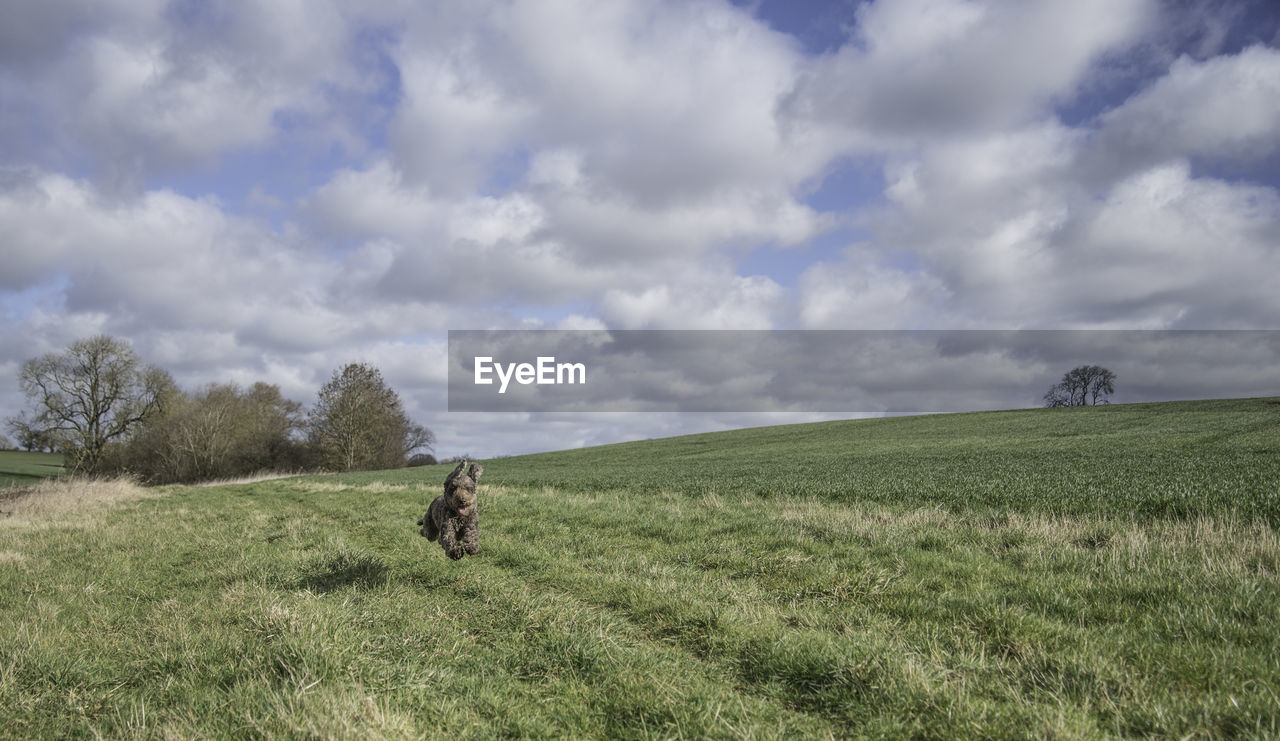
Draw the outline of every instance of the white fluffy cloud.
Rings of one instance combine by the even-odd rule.
[[[442,33],[439,22],[409,29],[396,54],[405,76],[405,98],[393,125],[396,159],[415,178],[430,181],[437,192],[451,192],[459,182],[475,186],[484,175],[474,171],[476,163],[514,146],[535,155],[565,147],[578,153],[580,173],[601,193],[644,203],[695,202],[726,186],[773,191],[813,175],[831,151],[786,139],[776,122],[775,107],[803,61],[791,41],[735,8],[720,2],[531,2],[521,0],[444,22],[467,24],[455,33]]]
[[[351,51],[362,20],[328,2],[236,2],[216,4],[104,3],[94,7],[30,4],[6,13],[6,36],[22,36],[4,44],[14,58],[0,70],[1,110],[28,119],[29,127],[5,126],[6,144],[16,145],[10,155],[23,164],[86,164],[104,182],[125,191],[136,191],[152,176],[214,161],[220,154],[268,145],[284,132],[283,119],[310,120],[307,132],[289,131],[294,138],[313,138],[324,144],[353,141],[334,102],[345,91],[370,89],[376,84]]]
[[[910,0],[867,3],[858,8],[854,38],[836,53],[819,61],[804,75],[786,104],[789,112],[808,126],[841,131],[859,146],[873,147],[915,142],[918,138],[977,131],[1023,123],[1041,116],[1054,100],[1073,98],[1085,74],[1102,56],[1135,42],[1149,26],[1155,8],[1153,0],[1091,0],[1067,3],[1044,0]]]
[[[1280,310],[1280,296],[1266,278],[1280,269],[1280,199],[1274,189],[1193,177],[1185,160],[1142,171],[1117,184],[1099,207],[1088,213],[1060,241],[1053,286],[1056,302],[1062,314],[1092,324],[1125,321],[1157,327],[1202,328],[1273,327]]]
[[[953,299],[948,288],[936,276],[922,271],[899,268],[878,260],[864,248],[855,247],[849,249],[844,260],[816,263],[805,271],[798,282],[796,300],[800,326],[806,329],[903,329],[938,328],[948,325],[946,308]]]
[[[1040,303],[1044,282],[1052,277],[1054,267],[1049,242],[1067,217],[1077,195],[1070,178],[1079,134],[1056,124],[1044,124],[1013,132],[954,139],[925,149],[917,157],[894,160],[886,169],[886,205],[869,216],[879,246],[905,251],[921,264],[914,281],[935,289],[924,293],[948,309],[937,318],[952,326],[956,319],[1007,326],[1009,321],[1044,321],[1047,317],[1030,315],[1029,310]]]
[[[1273,157],[1280,149],[1280,50],[1255,44],[1237,54],[1196,61],[1184,56],[1173,63],[1167,74],[1102,117],[1102,128],[1095,149],[1096,167],[1108,169],[1138,166],[1189,156],[1226,160],[1245,165],[1260,161],[1276,165]]]
[[[799,185],[819,175],[836,150],[833,141],[791,139],[777,118],[777,106],[804,61],[792,42],[739,10],[721,3],[515,2],[434,13],[410,24],[394,51],[404,83],[403,100],[392,123],[390,156],[363,169],[339,172],[309,203],[315,218],[356,238],[385,273],[365,276],[393,296],[418,296],[432,291],[450,300],[556,305],[591,302],[605,320],[630,325],[771,326],[782,303],[782,289],[766,276],[736,276],[722,268],[722,252],[760,243],[800,245],[830,227],[830,220],[799,201]],[[500,195],[477,194],[501,178]]]
[[[19,289],[56,277],[64,278],[67,307],[74,311],[105,311],[122,318],[143,319],[152,327],[197,326],[207,328],[237,328],[273,313],[300,319],[316,313],[332,313],[320,305],[319,288],[336,274],[337,267],[309,261],[288,241],[245,221],[226,216],[214,199],[193,199],[168,191],[151,191],[138,199],[114,200],[86,182],[59,175],[25,173],[18,185],[0,194],[0,226],[9,236],[8,245],[15,269],[5,274],[10,288]],[[289,276],[289,285],[281,292],[281,275]],[[299,321],[300,332],[309,323]]]
[[[782,290],[774,281],[764,276],[741,277],[730,274],[702,273],[686,271],[682,274],[670,276],[667,282],[635,291],[620,289],[608,289],[601,299],[602,313],[609,327],[624,329],[771,329],[784,306]]]
[[[722,1],[487,0],[471,3],[220,3],[102,2],[91,7],[53,0],[9,8],[0,30],[0,324],[0,370],[94,332],[119,333],[188,382],[265,379],[304,399],[333,367],[354,359],[375,362],[403,389],[413,409],[464,447],[484,435],[431,415],[442,403],[440,332],[448,328],[525,327],[706,328],[1271,327],[1280,309],[1268,278],[1278,272],[1280,204],[1272,174],[1280,135],[1280,55],[1263,29],[1242,49],[1238,14],[1156,4],[1158,0],[874,0],[849,11],[849,41],[833,52],[814,56],[751,10]],[[601,442],[578,418],[545,423],[572,440]],[[829,175],[852,167],[879,171],[854,188]]]
[[[946,144],[888,168],[887,204],[870,218],[877,245],[905,251],[918,265],[912,272],[888,271],[860,257],[841,264],[813,267],[806,276],[805,320],[821,325],[843,301],[853,310],[877,296],[901,297],[901,312],[878,310],[875,315],[914,316],[935,306],[936,326],[1210,328],[1271,326],[1280,306],[1265,277],[1278,265],[1280,198],[1272,188],[1194,176],[1184,158],[1134,171],[1098,189],[1085,162],[1093,156],[1081,133],[1053,125]],[[845,291],[831,275],[848,275]]]
[[[79,334],[109,332],[138,338],[168,367],[184,371],[261,366],[270,358],[300,357],[319,352],[329,357],[362,352],[361,347],[444,328],[454,319],[448,307],[425,301],[381,301],[345,290],[348,279],[357,268],[359,255],[338,258],[312,249],[301,236],[278,233],[259,223],[226,215],[213,199],[193,199],[168,191],[152,191],[139,199],[113,200],[89,184],[59,175],[29,173],[0,193],[0,229],[7,233],[6,255],[12,268],[4,273],[5,288],[20,297],[51,283],[59,287],[51,295],[21,300],[7,321],[6,333],[46,336],[55,311]]]

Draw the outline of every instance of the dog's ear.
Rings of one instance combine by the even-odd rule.
[[[468,475],[474,482],[478,482],[478,479],[483,472],[483,466],[478,463],[473,463],[468,471]]]
[[[451,473],[446,478],[445,482],[446,486],[452,482],[460,475],[462,475],[468,461],[464,458]]]

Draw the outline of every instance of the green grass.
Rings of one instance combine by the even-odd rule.
[[[1225,516],[1261,520],[1280,528],[1280,402],[1279,398],[1187,402],[919,416],[768,427],[680,437],[485,461],[487,480],[524,488],[552,487],[572,492],[621,491],[772,497],[813,497],[832,502],[941,507],[952,512],[1030,512],[1071,515],[1101,514],[1142,518]],[[349,476],[346,480],[409,481],[421,474],[410,470]]]
[[[482,553],[455,564],[413,527],[449,467],[280,480],[243,485],[112,494],[117,504],[95,508],[80,499],[0,523],[0,735],[25,738],[156,737],[927,737],[931,738],[1276,737],[1280,725],[1280,539],[1276,530],[1280,405],[1239,401],[904,418],[738,431],[486,462],[480,494]]]
[[[0,488],[33,484],[45,478],[61,476],[63,472],[63,458],[61,454],[12,451],[0,451]]]

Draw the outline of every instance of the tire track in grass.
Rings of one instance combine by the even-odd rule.
[[[1101,707],[1130,692],[1154,702],[1169,693],[1168,677],[1151,685],[1098,652],[1090,655],[1106,664],[1099,669],[1074,654],[1068,639],[1098,640],[1098,632],[1062,631],[1061,618],[1073,623],[1078,594],[1065,602],[1046,591],[1024,606],[1017,594],[1039,554],[1104,547],[1133,527],[1136,535],[1182,527],[1174,523],[1040,520],[1031,515],[1007,515],[985,523],[933,508],[908,509],[726,494],[727,505],[716,507],[713,499],[682,494],[501,489],[482,492],[482,556],[448,568],[478,570],[484,563],[509,573],[502,580],[533,592],[555,592],[625,621],[642,641],[679,650],[701,675],[724,677],[716,684],[796,712],[806,712],[860,733],[911,731],[875,709],[882,704],[917,712],[932,732],[971,735],[973,721],[1024,734],[1029,728],[1089,735],[1118,731],[1143,718],[1131,700],[1123,711]],[[334,524],[385,551],[411,537],[425,557],[443,559],[437,547],[384,522],[402,519],[408,497],[427,497],[415,489],[373,505],[368,513],[352,518],[349,503],[323,498]],[[872,578],[851,581],[819,566],[824,560],[886,566],[911,558],[906,591],[901,581],[887,592]],[[968,550],[986,578],[1000,583],[976,600],[934,592],[964,586],[963,564],[953,557]],[[856,613],[860,633],[834,625],[844,605],[868,597],[870,609]],[[1166,732],[1204,727],[1182,711],[1177,718],[1147,720]],[[1098,583],[1096,595],[1115,594],[1124,581],[1108,578]],[[993,617],[991,598],[1007,594],[1016,600]],[[1129,630],[1112,649],[1122,652],[1139,645]],[[1056,579],[1059,568],[1075,572],[1069,556],[1043,573]],[[801,584],[788,605],[788,578]],[[1041,638],[1051,639],[1053,648],[1035,648]],[[1217,711],[1212,724],[1233,719]],[[1178,700],[1208,703],[1209,697]]]
[[[524,678],[523,682],[540,687],[550,680],[583,681],[590,690],[590,705],[599,706],[605,717],[620,716],[639,724],[666,717],[671,729],[691,735],[710,730],[739,736],[749,726],[766,736],[777,734],[831,735],[823,719],[788,708],[767,698],[741,696],[735,687],[708,671],[702,662],[692,662],[682,647],[648,639],[643,630],[618,613],[568,591],[557,589],[528,579],[497,564],[484,564],[476,579],[485,583],[486,597],[503,600],[499,607],[522,631],[531,630],[535,633],[503,657],[502,668]],[[702,731],[677,722],[690,714],[703,721]],[[504,649],[510,644],[494,645]]]
[[[443,559],[434,546],[413,535],[413,542],[427,549],[397,556],[387,545],[404,539],[398,529],[376,523],[388,506],[373,506],[362,520],[372,527],[353,527],[349,504],[331,496],[304,501],[290,496],[272,504],[268,517],[254,517],[255,504],[234,496],[236,514],[219,522],[236,530],[236,537],[259,543],[251,558],[259,559],[277,549],[270,537],[279,526],[299,516],[308,518],[308,534],[277,558],[284,568],[251,569],[252,574],[237,574],[278,593],[279,606],[331,603],[338,599],[365,601],[423,579],[456,594],[458,608],[475,616],[486,632],[480,646],[494,661],[480,664],[521,687],[514,702],[490,698],[496,709],[518,707],[527,720],[501,721],[506,712],[492,712],[493,728],[519,735],[579,734],[588,719],[578,718],[565,725],[533,712],[534,697],[558,706],[568,714],[590,712],[601,735],[609,735],[607,723],[647,724],[676,722],[719,735],[730,735],[730,727],[758,726],[784,733],[829,734],[823,725],[794,717],[784,708],[742,701],[726,686],[709,677],[690,676],[682,657],[663,646],[659,652],[611,622],[607,615],[589,613],[587,605],[577,605],[567,596],[540,596],[523,580],[505,577],[481,558],[424,571],[414,563],[414,555],[428,554]],[[520,639],[520,625],[502,623],[498,615],[528,616],[549,629],[538,640]],[[618,675],[636,677],[603,692],[597,690],[609,677],[601,671],[616,664],[624,668]],[[415,607],[390,607],[381,615],[388,623],[413,615]],[[293,659],[308,655],[305,639],[296,638]],[[671,702],[652,701],[666,692],[674,692]],[[225,514],[227,509],[209,501],[210,513],[215,509]],[[612,730],[635,733],[621,726]],[[708,709],[703,718],[700,702]]]
[[[687,563],[666,568],[663,576],[672,586],[655,591],[642,575],[632,579],[617,573],[595,589],[582,589],[582,585],[600,581],[603,575],[579,564],[578,553],[558,558],[517,537],[504,543],[497,564],[524,578],[607,609],[625,618],[653,643],[679,646],[689,659],[733,676],[741,691],[838,723],[847,731],[856,731],[877,720],[887,706],[901,707],[904,699],[922,710],[942,699],[931,695],[948,695],[952,706],[961,703],[962,695],[943,678],[922,676],[932,667],[918,659],[906,643],[865,631],[855,639],[835,637],[824,631],[790,627],[777,611],[734,617],[734,606],[714,605],[693,596],[706,593],[707,572]],[[652,599],[655,592],[685,595],[684,599],[670,598]],[[656,563],[670,563],[664,554],[653,557]],[[671,546],[671,538],[657,540]]]
[[[772,697],[770,683],[780,679],[800,694],[819,698],[808,706],[846,721],[847,700],[867,696],[871,705],[884,701],[948,713],[965,700],[1000,703],[1005,727],[1012,732],[1034,727],[1053,732],[1057,721],[1085,735],[1116,731],[1125,722],[1095,705],[1118,693],[1132,691],[1149,698],[1161,697],[1168,689],[1133,676],[1111,661],[1098,668],[1074,654],[1098,634],[1075,629],[1073,615],[1060,616],[1041,603],[1056,605],[1055,593],[1007,605],[990,598],[1016,596],[1027,580],[1023,561],[1002,559],[1006,546],[1058,553],[1045,575],[1057,578],[1057,570],[1070,567],[1082,531],[1102,527],[1142,535],[1151,529],[1187,529],[1174,523],[1062,521],[1019,518],[1010,527],[984,536],[980,523],[959,522],[941,512],[870,513],[872,519],[887,517],[888,540],[878,546],[850,541],[874,562],[895,553],[918,559],[913,574],[934,574],[919,594],[898,592],[880,610],[937,626],[978,618],[1002,604],[996,618],[973,624],[976,634],[950,632],[939,649],[920,648],[919,632],[891,630],[892,640],[865,630],[854,643],[825,631],[792,630],[784,609],[769,612],[773,623],[764,630],[747,615],[735,620],[735,605],[697,597],[717,593],[710,578],[687,553],[704,551],[705,542],[671,536],[670,514],[650,498],[642,518],[632,512],[620,517],[589,514],[608,511],[607,496],[584,497],[576,509],[570,498],[559,497],[558,520],[546,548],[535,547],[526,530],[518,526],[506,532],[507,567],[547,586],[576,594],[626,616],[654,640],[679,643],[695,658],[729,662],[745,677],[765,687],[755,691]],[[965,571],[953,573],[955,555],[967,552],[984,576],[1000,588],[975,601],[933,593],[949,584],[963,584]],[[633,563],[662,565],[636,575],[611,570],[605,545],[623,540]],[[840,557],[818,540],[800,536],[789,544],[803,556]],[[756,522],[764,505],[751,499],[737,516],[746,523]],[[527,522],[542,509],[535,500],[531,512],[508,512],[509,523]],[[689,532],[706,525],[677,512]],[[731,515],[717,514],[727,535],[735,530]],[[989,649],[1013,653],[994,661],[981,659]],[[1054,647],[1046,651],[1024,641],[1047,639]],[[1196,726],[1183,716],[1165,730]],[[1025,532],[1051,538],[1040,545],[1028,541]],[[685,595],[684,599],[653,600],[652,594]],[[1115,590],[1124,583],[1105,581],[1096,589]],[[966,682],[979,684],[980,697],[966,688]],[[572,534],[594,532],[595,542]],[[647,537],[655,529],[668,537]],[[858,717],[852,723],[877,721]],[[1142,639],[1126,634],[1125,642]],[[1001,679],[1012,671],[1012,683]]]
[[[822,718],[803,713],[768,698],[741,695],[733,685],[703,671],[689,672],[690,662],[686,652],[666,641],[650,641],[638,627],[619,615],[566,590],[554,589],[488,558],[495,550],[512,552],[515,540],[451,567],[468,570],[451,587],[470,604],[511,617],[510,623],[488,626],[498,639],[490,642],[491,649],[499,654],[497,667],[533,691],[544,691],[549,683],[572,687],[582,682],[592,700],[588,705],[609,707],[600,717],[628,719],[641,725],[664,717],[669,725],[681,717],[698,717],[699,703],[716,705],[703,719],[721,732],[741,736],[744,728],[761,726],[763,720],[772,717],[776,732],[828,735],[832,732]],[[355,553],[345,560],[360,561],[359,553],[372,544],[365,537],[381,542],[394,532],[385,527],[347,528],[343,539]],[[310,503],[316,514],[334,522],[350,522],[349,511],[329,498]],[[522,622],[545,628],[536,638],[522,638],[514,651],[502,637],[523,634]],[[658,696],[670,692],[682,701],[675,704],[632,699]],[[400,566],[413,567],[400,559],[389,567],[389,584]],[[429,557],[443,558],[436,545],[423,543]],[[504,541],[501,530],[491,529],[489,541]],[[626,689],[599,692],[601,686]],[[725,713],[727,706],[736,706],[741,711]]]
[[[679,719],[701,718],[704,728],[739,736],[746,726],[772,725],[772,732],[827,735],[831,733],[820,718],[806,716],[766,699],[741,697],[731,685],[706,672],[694,668],[680,647],[647,640],[641,631],[620,616],[570,592],[549,588],[481,558],[468,563],[467,584],[477,588],[467,599],[486,605],[485,610],[504,616],[485,640],[497,654],[495,668],[511,675],[534,691],[544,691],[549,683],[582,688],[584,703],[602,717],[626,717],[639,724],[665,717],[680,732],[696,735],[699,731],[679,726]],[[736,707],[738,711],[726,713],[725,707]]]

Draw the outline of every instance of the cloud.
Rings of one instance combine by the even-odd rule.
[[[858,146],[893,146],[924,137],[989,130],[1022,124],[1042,116],[1054,101],[1071,99],[1088,70],[1106,54],[1125,47],[1141,37],[1154,20],[1154,4],[1146,0],[1092,0],[1067,4],[1016,0],[912,0],[905,2],[872,2],[858,7],[854,37],[837,52],[822,59],[805,74],[787,100],[785,109],[800,125],[841,131]]]
[[[608,327],[632,329],[650,328],[725,329],[763,329],[772,327],[783,308],[784,298],[781,286],[766,276],[745,277],[686,270],[677,275],[670,275],[665,282],[638,290],[607,289],[601,300],[602,315]]]
[[[5,232],[5,312],[0,322],[0,370],[15,370],[26,359],[61,349],[78,339],[103,332],[131,340],[143,359],[169,370],[189,389],[214,381],[247,384],[260,380],[280,385],[286,396],[308,402],[331,370],[350,362],[371,362],[380,368],[416,419],[431,422],[444,406],[443,330],[448,327],[510,325],[511,315],[487,306],[456,306],[424,300],[390,298],[376,290],[384,272],[369,248],[347,255],[318,249],[294,229],[274,230],[266,224],[227,214],[216,199],[187,197],[170,191],[150,191],[135,199],[112,198],[90,182],[32,170],[5,170],[0,180],[0,231]],[[8,415],[24,406],[14,384],[0,392],[0,405]],[[362,270],[374,280],[359,280]]]
[[[1280,147],[1280,50],[1255,44],[1237,54],[1196,61],[1184,56],[1174,62],[1167,74],[1101,117],[1101,129],[1092,148],[1093,167],[1108,172],[1154,165],[1174,158],[1197,157],[1274,168],[1275,156]]]
[[[5,8],[5,22],[0,28],[0,65],[31,71],[65,54],[74,43],[102,29],[132,27],[135,31],[149,28],[159,18],[163,8],[163,1],[104,0],[88,6],[75,0],[49,0],[41,3],[16,3]]]
[[[851,247],[843,260],[819,262],[806,269],[798,281],[796,299],[800,327],[807,329],[894,329],[935,328],[943,326],[946,306],[951,302],[950,290],[935,276],[925,271],[899,268],[877,258],[867,245]]]
[[[828,54],[770,27],[767,13],[718,0],[594,3],[583,0],[341,4],[329,2],[219,3],[101,2],[90,7],[53,0],[11,8],[0,31],[0,229],[4,230],[0,369],[93,332],[118,333],[187,382],[264,377],[305,400],[337,365],[362,358],[381,365],[427,422],[478,446],[491,427],[437,419],[441,332],[463,327],[708,328],[1271,327],[1280,310],[1267,279],[1276,272],[1280,199],[1270,178],[1280,139],[1280,64],[1262,4],[1244,12],[1159,5],[1154,1],[880,0],[858,4],[846,43]],[[576,417],[524,417],[555,440],[598,442],[627,428]],[[684,423],[636,421],[637,434],[675,431]],[[534,446],[524,431],[503,444]]]
[[[958,319],[971,325],[1034,328],[1093,326],[1168,328],[1271,327],[1280,305],[1264,279],[1276,261],[1280,200],[1273,188],[1193,176],[1185,159],[1141,169],[1099,189],[1086,163],[1088,140],[1084,133],[1053,124],[1019,132],[950,142],[889,166],[886,205],[867,216],[876,244],[905,251],[918,266],[909,276],[889,274],[876,287],[850,279],[867,296],[896,284],[906,298],[909,285],[930,287],[904,301],[913,312],[934,302],[944,327]],[[814,267],[805,279],[827,306],[840,304],[839,288],[819,279]],[[866,276],[883,269],[852,260],[823,269]]]
[[[729,5],[717,2],[679,3],[620,2],[604,4],[565,0],[558,2],[513,2],[467,18],[461,31],[444,37],[437,26],[410,29],[395,55],[405,74],[405,99],[393,125],[396,159],[412,177],[429,181],[437,192],[456,192],[457,183],[475,186],[484,175],[475,171],[475,163],[512,147],[535,154],[566,147],[579,152],[581,172],[607,193],[648,204],[699,199],[731,182],[738,187],[772,189],[811,176],[827,154],[819,148],[813,151],[784,140],[774,118],[777,99],[788,88],[802,59],[791,41]],[[469,162],[462,170],[449,164]]]
[[[713,260],[718,251],[739,244],[772,241],[782,244],[799,244],[828,228],[830,221],[789,197],[733,188],[710,195],[698,203],[646,204],[604,196],[580,180],[575,157],[555,149],[535,159],[534,179],[499,196],[453,197],[436,193],[428,184],[414,183],[385,159],[362,171],[344,170],[316,191],[305,209],[319,227],[360,241],[353,281],[373,284],[386,295],[467,303],[496,302],[554,305],[601,298],[617,308],[627,292],[666,295],[668,280],[691,261]]]
[[[1280,256],[1274,246],[1280,243],[1280,198],[1274,189],[1192,176],[1185,160],[1143,171],[1115,185],[1104,202],[1064,231],[1056,261],[1054,295],[1061,315],[1088,322],[1129,322],[1166,327],[1205,328],[1224,327],[1275,327],[1280,311],[1280,299],[1265,277],[1280,269]]]
[[[799,244],[828,228],[823,218],[797,199],[799,186],[821,173],[833,151],[830,141],[789,139],[776,119],[778,98],[789,88],[803,59],[792,41],[724,3],[564,3],[517,2],[436,17],[436,23],[412,25],[394,53],[405,78],[403,101],[392,124],[391,165],[399,182],[386,192],[385,204],[414,193],[424,215],[442,207],[456,211],[472,208],[476,191],[497,190],[509,204],[514,193],[539,217],[537,234],[506,237],[507,249],[491,249],[492,240],[454,231],[450,238],[476,241],[494,259],[510,256],[536,276],[547,274],[527,264],[565,259],[587,273],[601,273],[601,265],[626,267],[596,276],[611,281],[620,272],[646,271],[650,262],[697,258],[730,245],[761,242]]]
[[[1056,123],[1044,123],[1011,132],[950,138],[923,149],[915,156],[890,159],[885,168],[885,202],[863,213],[876,248],[898,254],[898,261],[912,269],[884,274],[917,301],[904,307],[927,323],[929,309],[936,307],[935,326],[965,325],[1027,326],[1054,316],[1039,311],[1046,283],[1053,283],[1056,266],[1051,243],[1082,197],[1074,182],[1073,172],[1081,134]],[[878,265],[863,256],[850,264],[831,267],[838,274]]]
[[[832,227],[832,220],[798,200],[809,180],[820,175],[835,149],[830,141],[790,139],[777,120],[777,105],[804,61],[793,42],[730,5],[719,3],[587,3],[565,2],[473,6],[436,11],[411,20],[392,52],[401,69],[403,99],[390,128],[389,154],[361,169],[341,170],[310,199],[307,210],[316,223],[355,239],[383,277],[361,273],[387,295],[417,299],[431,291],[449,301],[548,306],[593,303],[603,317],[632,326],[691,320],[754,326],[770,325],[782,292],[769,278],[731,275],[722,255],[756,244],[801,245]],[[670,280],[699,262],[708,265],[717,299],[702,299],[703,288]],[[723,313],[731,307],[746,313],[732,320]]]
[[[26,173],[20,186],[0,194],[0,223],[11,237],[7,248],[18,261],[14,271],[6,273],[9,289],[19,289],[64,275],[68,308],[74,311],[106,311],[118,316],[145,315],[149,326],[160,328],[179,326],[221,327],[242,325],[253,306],[274,297],[277,310],[292,300],[299,308],[308,303],[310,287],[336,269],[302,260],[295,249],[268,231],[225,215],[214,199],[192,199],[169,191],[153,191],[136,200],[115,201],[89,183],[61,175]],[[296,287],[292,294],[280,291],[280,275],[291,275]]]
[[[340,347],[446,327],[451,319],[450,311],[427,294],[418,299],[385,300],[372,284],[384,276],[370,250],[344,256],[317,250],[295,230],[277,231],[262,223],[226,214],[215,198],[194,199],[169,191],[151,191],[139,198],[121,201],[106,196],[90,182],[59,175],[26,171],[10,178],[10,186],[0,192],[0,228],[7,234],[5,288],[11,291],[31,290],[57,281],[56,308],[75,315],[99,313],[109,315],[115,332],[190,332],[193,338],[227,332],[243,345],[283,352],[299,352],[325,347]],[[361,270],[368,274],[372,262],[375,280],[360,285]]]
[[[8,150],[9,156],[36,166],[89,165],[102,183],[136,193],[150,176],[210,162],[223,153],[266,145],[283,132],[282,121],[313,119],[305,138],[352,140],[337,131],[345,118],[332,103],[347,91],[370,91],[376,86],[351,49],[362,24],[328,2],[236,3],[216,4],[106,3],[89,9],[40,4],[17,10],[12,25],[6,15],[7,35],[21,35],[0,72],[0,89],[6,93],[3,109],[38,123],[35,132],[9,126],[6,145],[21,141],[25,148]]]

